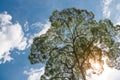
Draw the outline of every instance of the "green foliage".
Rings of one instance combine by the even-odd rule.
[[[119,26],[114,26],[111,21],[107,19],[103,20],[101,20],[98,22],[94,20],[94,16],[92,12],[88,12],[87,10],[81,10],[73,8],[69,8],[61,11],[54,11],[50,17],[51,27],[47,32],[47,33],[42,35],[39,37],[35,38],[31,48],[31,52],[29,56],[29,58],[32,64],[39,63],[46,63],[45,73],[42,77],[41,80],[79,80],[81,79],[86,80],[86,71],[93,68],[91,63],[90,60],[92,60],[101,64],[101,70],[98,72],[92,72],[98,74],[102,73],[103,69],[103,62],[102,57],[105,56],[109,57],[110,59],[108,62],[109,65],[113,67],[115,66],[115,63],[114,63],[119,55],[120,49],[118,48],[120,44],[119,42],[115,41],[115,37],[118,36],[118,32]],[[110,61],[112,65],[110,65]]]

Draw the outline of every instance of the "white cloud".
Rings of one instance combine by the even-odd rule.
[[[32,44],[33,40],[33,38],[41,35],[46,33],[48,29],[49,29],[51,25],[50,22],[45,22],[47,23],[43,24],[39,22],[37,22],[31,25],[31,28],[28,24],[28,22],[26,22],[23,28],[26,34],[25,35],[22,29],[22,26],[17,22],[18,23],[14,23],[10,20],[12,20],[12,16],[8,14],[6,13],[8,12],[3,12],[5,13],[1,13],[0,16],[0,64],[3,63],[8,62],[6,61],[11,61],[13,59],[10,55],[11,53],[9,52],[15,49],[21,50],[25,50],[27,48]]]
[[[40,80],[40,78],[44,73],[44,67],[43,67],[39,69],[35,69],[31,68],[30,71],[26,71],[25,69],[24,74],[25,74],[29,76],[28,79],[29,80]]]
[[[10,51],[14,49],[15,49],[15,48],[19,50],[23,50],[25,49],[27,44],[26,42],[26,38],[24,37],[24,33],[23,33],[21,25],[18,23],[13,23],[11,22],[12,18],[12,16],[8,14],[7,13],[6,11],[5,13],[1,13],[0,16],[0,63],[4,63],[8,61],[10,61],[14,58],[10,57],[11,52],[10,54]]]
[[[34,37],[39,36],[46,33],[50,27],[52,25],[50,24],[52,23],[48,22],[45,24],[35,24],[38,26],[39,25],[43,26],[43,29],[38,33],[33,36],[36,36]]]
[[[102,1],[103,3],[102,7],[103,5],[103,9],[102,12],[103,10],[103,15],[105,18],[109,18],[111,13],[110,7],[109,7],[112,1],[113,0],[104,0]]]

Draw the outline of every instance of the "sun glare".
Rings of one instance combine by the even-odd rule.
[[[88,77],[87,75],[87,80],[107,80],[107,77],[112,70],[112,69],[107,66],[106,61],[107,57],[106,57],[102,58],[102,59],[104,63],[103,66],[103,72],[99,75],[96,73],[99,72],[101,69],[101,64],[97,62],[92,63],[92,66],[94,68],[87,71]],[[94,71],[95,73],[96,74],[93,73]]]
[[[97,71],[101,68],[101,64],[97,62],[93,63],[92,66],[93,70]]]

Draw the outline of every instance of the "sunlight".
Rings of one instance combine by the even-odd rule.
[[[92,63],[92,67],[94,71],[99,71],[100,67],[101,69],[101,64],[97,62],[96,61],[93,65]]]
[[[87,80],[119,80],[119,75],[120,77],[119,73],[120,75],[120,71],[116,69],[108,67],[107,62],[106,64],[106,60],[109,59],[107,57],[103,57],[102,59],[104,62],[103,67],[103,71],[100,75],[92,73],[94,71],[91,69],[90,68],[87,72],[88,75],[86,76],[87,78]],[[91,63],[93,64],[95,69],[94,70],[98,69],[99,72],[100,69],[101,68],[99,63]]]
[[[88,76],[92,76],[90,75],[95,74],[100,75],[104,69],[103,70],[104,61],[101,61],[100,63],[100,61],[96,59],[97,60],[93,59],[90,59],[89,61],[91,65],[91,67],[88,71],[87,69],[87,72],[86,72]]]
[[[104,69],[102,73],[103,74],[97,75],[98,74],[89,73],[93,70],[88,70],[87,74],[88,73],[91,74],[87,76],[87,80],[108,80],[108,76],[110,76],[110,73],[112,73],[113,69],[107,66],[106,61],[107,57],[105,57],[101,59],[104,61],[103,69]],[[99,71],[100,67],[100,64],[99,63],[95,63],[94,65],[93,63],[94,69]],[[111,79],[110,79],[109,80],[113,80]],[[89,76],[91,77],[88,77]]]

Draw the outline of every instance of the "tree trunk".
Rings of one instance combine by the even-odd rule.
[[[83,68],[79,69],[81,70],[82,78],[84,80],[86,80],[86,78],[85,74],[83,70]]]

